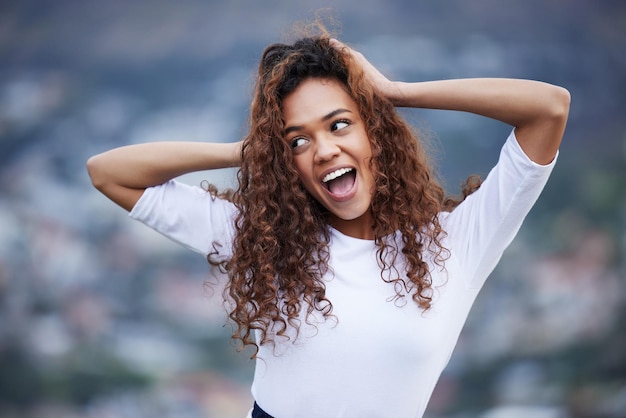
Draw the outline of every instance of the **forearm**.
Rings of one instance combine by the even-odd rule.
[[[107,151],[90,158],[87,163],[88,170],[94,184],[109,182],[132,188],[144,188],[163,183],[172,178],[191,172],[230,167],[239,165],[239,144],[233,143],[222,144],[214,143],[186,142],[157,142],[125,146]]]
[[[112,200],[127,210],[131,209],[146,188],[160,184],[179,176],[190,172],[239,166],[240,162],[241,143],[233,143],[169,142],[158,142],[126,146],[110,150],[92,157],[87,162],[87,168],[92,182],[95,187]]]
[[[335,40],[334,45],[350,54],[353,59],[363,68],[365,76],[380,92],[397,106],[462,111],[473,113],[498,120],[514,126],[517,139],[526,154],[534,161],[540,164],[548,164],[554,157],[560,144],[565,128],[569,111],[570,99],[569,92],[563,88],[541,82],[528,80],[487,78],[462,79],[408,83],[391,81],[381,73],[360,53]]]
[[[514,79],[477,78],[475,79],[462,79],[409,83],[395,82],[389,98],[397,105],[395,106],[464,111],[480,115],[502,121],[516,127],[544,118],[550,118],[567,112],[569,101],[569,96],[565,90],[556,86],[537,81]]]
[[[563,88],[537,81],[499,78],[486,78],[458,79],[410,83],[391,81],[374,67],[361,53],[350,48],[338,41],[333,40],[336,47],[348,52],[355,61],[360,64],[368,81],[397,106],[462,111],[473,113],[502,121],[518,128],[549,122],[564,127],[569,109],[570,98],[569,93]]]
[[[540,164],[547,164],[553,159],[559,147],[564,132],[569,110],[570,98],[569,92],[563,88],[538,81],[511,79],[465,79],[410,83],[393,82],[386,92],[388,98],[398,106],[461,111],[469,112],[498,120],[516,127],[516,136],[521,146],[530,159]]]

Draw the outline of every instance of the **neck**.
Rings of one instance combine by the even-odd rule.
[[[329,222],[331,226],[343,234],[354,238],[366,240],[374,240],[375,236],[373,226],[373,217],[371,212],[367,211],[366,213],[355,219],[349,220],[345,220],[331,215]]]

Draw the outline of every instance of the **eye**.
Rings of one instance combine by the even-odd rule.
[[[333,122],[331,125],[331,131],[333,132],[335,131],[344,129],[350,125],[350,122],[346,120],[340,120]]]
[[[304,145],[309,141],[304,137],[294,137],[290,142],[291,148],[294,149],[295,149]]]

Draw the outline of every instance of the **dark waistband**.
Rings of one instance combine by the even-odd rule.
[[[254,406],[252,412],[252,418],[273,418],[272,416],[267,413],[255,402],[254,401]]]

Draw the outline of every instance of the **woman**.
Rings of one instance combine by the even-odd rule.
[[[450,356],[475,297],[539,195],[553,167],[565,127],[569,106],[569,93],[562,88],[534,81],[503,79],[471,79],[408,83],[389,81],[359,53],[326,35],[301,39],[292,45],[276,44],[267,48],[261,60],[251,111],[249,135],[240,143],[222,144],[176,142],[132,145],[91,157],[87,166],[94,185],[133,217],[204,256],[227,273],[226,299],[238,331],[233,336],[256,347],[256,366],[252,392],[256,401],[251,417],[421,417],[437,381]],[[421,144],[395,110],[398,106],[465,111],[499,120],[515,127],[501,150],[500,160],[480,186],[470,178],[462,200],[447,199],[435,179]],[[239,187],[230,198],[171,180],[185,172],[239,166]]]

